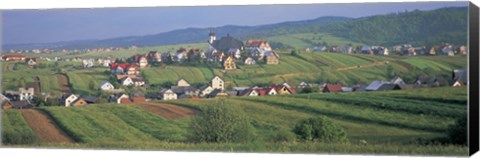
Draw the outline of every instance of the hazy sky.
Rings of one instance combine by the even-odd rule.
[[[43,10],[18,10],[2,11],[2,34],[3,44],[36,43],[43,43],[74,40],[91,39],[101,39],[125,36],[142,35],[152,34],[190,27],[214,27],[226,25],[246,25],[250,26],[263,24],[310,19],[325,16],[330,16],[361,17],[382,14],[393,13],[401,11],[418,9],[421,10],[429,10],[452,6],[468,6],[468,2],[411,2],[409,3],[365,3],[337,4],[281,5],[239,6],[179,7],[133,8],[86,9],[65,9]]]

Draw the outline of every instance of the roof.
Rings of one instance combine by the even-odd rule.
[[[257,40],[247,40],[246,44],[248,48],[249,47],[258,47],[263,43],[267,43],[267,41],[265,40],[261,40],[255,39]]]
[[[216,75],[215,75],[209,80],[211,81],[216,77],[217,77],[223,81],[223,80],[220,76]]]
[[[326,90],[327,88],[329,92],[342,92],[342,85],[338,84],[327,84],[325,87]]]
[[[207,84],[202,86],[198,89],[200,89],[202,91],[208,88],[208,87],[212,87],[211,86]]]
[[[97,102],[97,98],[93,96],[85,95],[80,97],[82,98],[88,103],[93,103]]]
[[[198,90],[194,87],[190,86],[171,86],[171,90],[175,93],[179,94],[183,93],[187,91],[194,91]]]
[[[145,100],[145,97],[132,97],[132,101],[135,102],[145,102],[146,98]]]
[[[377,91],[388,90],[392,90],[401,89],[399,85],[390,82],[384,81],[374,81],[364,89],[368,90],[366,91]]]
[[[100,87],[101,87],[106,84],[108,84],[113,85],[108,81],[107,80],[103,81],[100,85]]]
[[[216,49],[220,51],[226,52],[231,48],[242,48],[243,46],[243,42],[228,35],[224,37],[223,36],[220,40],[216,40],[210,45]]]
[[[455,80],[459,80],[463,82],[463,83],[467,83],[468,81],[468,75],[467,77],[468,71],[467,73],[466,69],[457,69],[453,70],[453,79]]]
[[[140,66],[133,64],[124,63],[118,64],[119,63],[114,63],[110,65],[110,69],[117,69],[117,67],[121,67],[122,69],[126,70],[130,68],[137,68]]]

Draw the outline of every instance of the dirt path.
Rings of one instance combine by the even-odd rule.
[[[68,82],[69,83],[67,76],[63,74],[56,74],[57,77],[60,82],[61,91],[65,93],[72,93],[71,87],[70,89]]]
[[[199,112],[198,111],[184,107],[171,104],[157,103],[152,103],[144,102],[142,103],[135,103],[134,105],[141,108],[154,113],[168,119],[173,120],[171,119],[186,118],[191,117],[197,114]]]
[[[373,62],[375,63],[361,65],[348,67],[338,68],[335,70],[340,71],[350,70],[362,68],[371,67],[379,65],[383,65],[388,64],[388,61],[383,61],[379,62]]]
[[[44,112],[33,109],[23,109],[25,110],[21,110],[21,112],[23,116],[29,125],[36,134],[42,141],[44,143],[72,143],[74,142],[62,129],[58,127],[54,121],[46,114]]]

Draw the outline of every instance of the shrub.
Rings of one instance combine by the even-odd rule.
[[[249,120],[241,108],[231,105],[227,105],[222,101],[216,105],[212,105],[207,107],[202,113],[192,119],[191,126],[191,140],[198,142],[247,142],[253,140],[254,134],[254,129]]]
[[[449,126],[449,127],[447,130],[448,139],[452,142],[450,143],[458,144],[467,145],[467,117],[468,116],[464,115],[463,116],[457,119],[455,124]]]
[[[274,135],[272,139],[273,141],[274,142],[292,142],[296,140],[296,138],[295,134],[288,130],[284,129],[282,129],[278,130]]]
[[[295,126],[294,131],[294,133],[301,139],[307,141],[333,142],[342,142],[347,140],[346,135],[346,134],[342,128],[338,126],[332,121],[326,117],[321,116],[323,117],[311,118],[301,121]]]

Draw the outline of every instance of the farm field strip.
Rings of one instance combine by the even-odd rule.
[[[199,112],[198,111],[187,108],[184,107],[171,104],[159,103],[149,102],[145,102],[143,103],[139,103],[133,104],[138,107],[156,114],[170,120],[174,119],[183,118],[188,118],[193,116],[197,114]]]
[[[2,144],[8,145],[29,144],[39,143],[41,141],[40,140],[30,127],[25,119],[22,115],[20,111],[16,110],[1,110],[2,114],[2,118],[1,123]]]
[[[357,121],[365,123],[370,123],[419,130],[432,131],[432,132],[443,131],[449,124],[453,123],[454,120],[448,118],[417,115],[413,114],[392,112],[383,110],[374,109],[366,107],[355,106],[347,104],[341,104],[322,101],[311,102],[309,100],[292,98],[284,99],[286,98],[268,97],[257,98],[247,97],[242,97],[240,99],[266,103],[271,106],[275,106],[291,110],[295,110],[315,114],[323,114],[335,118],[339,118],[352,121]]]
[[[60,128],[56,124],[49,116],[42,111],[40,111],[33,109],[25,109],[20,111],[30,127],[41,140],[44,143],[73,143],[74,141]]]
[[[59,126],[75,140],[79,142],[92,142],[115,141],[137,141],[152,140],[151,136],[139,131],[139,130],[130,126],[114,114],[100,111],[95,108],[89,107],[71,107],[67,108],[63,107],[52,107],[43,109],[57,122]]]

